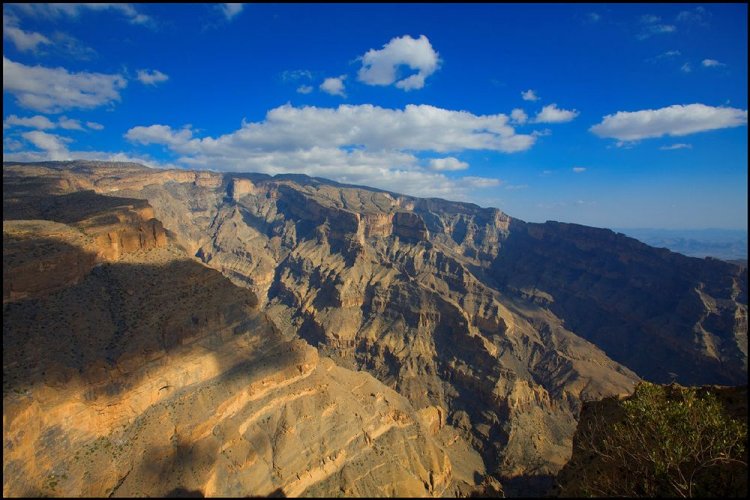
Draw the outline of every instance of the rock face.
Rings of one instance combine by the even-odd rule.
[[[49,183],[71,192],[86,188],[111,196],[147,200],[159,220],[182,248],[258,297],[259,306],[285,339],[301,338],[343,369],[364,370],[408,400],[425,436],[433,438],[447,452],[455,478],[449,492],[468,493],[471,485],[494,484],[484,471],[502,479],[552,475],[568,460],[581,402],[631,392],[639,377],[710,383],[738,383],[747,377],[747,273],[729,264],[685,257],[649,247],[610,231],[560,223],[526,224],[499,211],[470,204],[417,198],[296,175],[227,174],[223,181],[219,174],[151,170],[130,165],[112,167],[87,163],[4,165],[4,181],[16,184]]]
[[[450,457],[436,432],[407,400],[366,373],[342,369],[303,340],[284,336],[260,309],[256,295],[192,259],[161,236],[132,248],[128,243],[116,254],[109,243],[100,249],[102,230],[91,221],[105,221],[108,235],[112,211],[106,206],[98,213],[93,207],[124,201],[87,193],[88,208],[85,219],[70,216],[70,225],[46,220],[4,220],[3,397],[3,496],[161,496],[195,494],[203,496],[335,496],[440,496],[461,488],[472,492],[473,477],[463,482],[464,470],[454,475]],[[114,212],[136,215],[121,223],[124,235],[140,227],[143,219],[152,215],[138,199],[140,208]],[[49,210],[43,213],[58,220],[70,212]]]

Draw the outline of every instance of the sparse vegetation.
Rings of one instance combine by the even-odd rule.
[[[692,497],[701,496],[745,496],[747,489],[747,419],[733,418],[711,388],[681,387],[677,385],[663,386],[641,383],[631,397],[621,402],[609,411],[600,411],[582,420],[574,453],[578,461],[562,480],[560,494],[565,495],[604,496]]]

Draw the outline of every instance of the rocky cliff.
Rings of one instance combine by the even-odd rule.
[[[480,469],[505,480],[552,476],[568,459],[582,401],[631,392],[640,377],[734,384],[747,378],[747,273],[732,265],[686,257],[650,247],[611,231],[559,223],[527,224],[494,209],[469,204],[417,198],[296,175],[224,174],[152,170],[134,165],[104,165],[74,162],[25,165],[5,164],[4,183],[44,183],[59,186],[69,194],[87,188],[103,195],[145,200],[179,247],[257,296],[260,308],[285,339],[301,338],[343,369],[366,371],[407,400],[447,452],[480,457],[480,464],[459,472],[457,463],[475,463],[468,459],[452,461],[454,472],[469,478]]]

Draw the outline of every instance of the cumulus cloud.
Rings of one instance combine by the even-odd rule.
[[[386,43],[381,50],[371,49],[359,58],[363,63],[358,73],[358,80],[369,85],[377,85],[386,86],[395,83],[396,87],[406,90],[420,89],[424,87],[425,79],[435,72],[438,68],[440,63],[439,54],[434,50],[426,36],[421,35],[417,40],[407,35],[395,38]],[[402,79],[398,71],[402,65],[418,72]]]
[[[18,50],[23,52],[36,50],[39,45],[48,44],[52,43],[47,37],[39,33],[26,31],[22,30],[18,24],[18,19],[13,15],[3,12],[3,38],[8,39],[15,45]]]
[[[533,121],[536,123],[562,123],[572,121],[580,113],[576,110],[567,110],[558,108],[554,103],[543,107],[541,111],[536,116]]]
[[[662,150],[669,150],[688,149],[692,149],[692,145],[691,144],[681,143],[678,143],[670,145],[666,146],[663,146],[658,149]]]
[[[449,179],[438,171],[461,168],[463,163],[451,156],[430,161],[430,169],[423,168],[414,153],[422,151],[438,153],[457,152],[468,150],[487,150],[511,153],[528,149],[535,141],[535,136],[516,134],[506,115],[476,115],[463,111],[453,111],[426,105],[409,105],[402,109],[388,109],[370,105],[342,105],[337,108],[295,107],[288,104],[269,111],[262,122],[243,122],[241,128],[231,133],[217,137],[195,137],[190,129],[175,130],[165,125],[138,126],[129,130],[124,136],[131,141],[142,144],[163,144],[179,157],[178,162],[191,168],[210,168],[233,171],[254,171],[272,174],[294,172],[330,178],[340,182],[368,185],[416,195],[458,198],[472,189],[489,188],[500,183],[497,179],[472,178]]]
[[[585,167],[575,166],[577,167],[573,167],[572,170],[575,173],[582,173],[586,171],[588,169]]]
[[[521,92],[522,99],[528,101],[536,101],[540,99],[536,94],[534,90],[530,89],[525,91]]]
[[[246,123],[236,132],[216,139],[190,140],[189,130],[183,130],[178,138],[168,126],[160,125],[133,128],[141,133],[147,129],[163,138],[177,138],[185,147],[178,152],[190,153],[193,147],[219,144],[250,149],[263,148],[297,150],[326,145],[334,147],[361,146],[369,150],[414,150],[444,152],[472,149],[484,149],[511,153],[528,149],[535,142],[532,135],[516,134],[506,114],[477,115],[464,111],[452,111],[428,105],[407,105],[403,110],[383,108],[371,105],[342,105],[337,108],[321,108],[309,106],[297,108],[288,104],[268,111],[264,122]]]
[[[21,136],[39,149],[43,150],[48,156],[49,160],[67,160],[71,159],[66,144],[71,139],[57,135],[36,130],[34,131],[24,132]]]
[[[170,78],[165,74],[157,70],[147,70],[137,70],[137,79],[142,83],[146,85],[155,85],[162,82],[166,81]]]
[[[510,117],[512,121],[517,124],[523,124],[527,122],[528,116],[523,109],[517,108],[512,110]]]
[[[297,93],[304,94],[309,94],[313,91],[313,87],[308,85],[300,85],[296,90]]]
[[[39,130],[45,130],[59,128],[70,130],[85,130],[80,121],[63,116],[60,117],[57,122],[53,122],[47,116],[38,115],[27,117],[22,117],[12,114],[3,120],[3,129],[9,129],[14,127],[31,128]],[[95,130],[102,130],[103,126],[94,122],[87,122],[88,127]]]
[[[73,18],[77,17],[86,11],[113,11],[123,15],[131,24],[149,25],[154,22],[150,17],[139,12],[132,4],[126,3],[25,3],[11,5],[29,16],[40,17],[51,19],[67,16]]]
[[[720,62],[714,59],[704,59],[701,64],[705,67],[719,67],[726,66],[726,64]]]
[[[3,129],[8,129],[12,127],[24,127],[38,129],[42,130],[55,128],[55,124],[50,119],[45,116],[37,115],[30,117],[18,117],[14,113],[3,120]]]
[[[125,87],[127,83],[123,77],[117,74],[87,73],[89,72],[72,73],[61,67],[51,68],[40,66],[26,66],[3,57],[3,90],[13,94],[20,106],[43,112],[55,113],[69,108],[93,108],[120,100],[119,91]]]
[[[243,8],[244,8],[244,4],[240,3],[222,3],[219,7],[225,16],[227,20],[231,20],[237,15],[242,12]]]
[[[346,97],[345,91],[344,80],[346,79],[346,75],[342,75],[338,77],[330,77],[325,79],[319,88],[323,91],[331,95],[338,95],[342,97]]]
[[[461,161],[454,157],[446,157],[444,158],[439,158],[431,159],[429,163],[432,170],[443,171],[451,171],[464,170],[469,168],[469,164],[465,162]]]
[[[589,130],[600,137],[613,138],[623,141],[634,141],[646,138],[652,138],[665,136],[682,136],[705,131],[747,125],[747,110],[725,107],[714,107],[696,103],[687,105],[674,105],[663,108],[629,112],[621,111],[604,117],[601,123],[593,126]]]
[[[72,119],[62,116],[58,120],[58,126],[63,129],[70,130],[84,130],[79,120]]]

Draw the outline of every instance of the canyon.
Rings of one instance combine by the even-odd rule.
[[[747,269],[721,260],[693,258],[650,246],[610,230],[556,222],[527,223],[495,209],[437,199],[426,199],[304,176],[152,169],[133,163],[76,162],[3,163],[3,361],[4,495],[114,496],[188,494],[211,496],[460,496],[543,491],[570,458],[577,421],[586,402],[630,394],[638,382],[738,385],[747,381]]]

